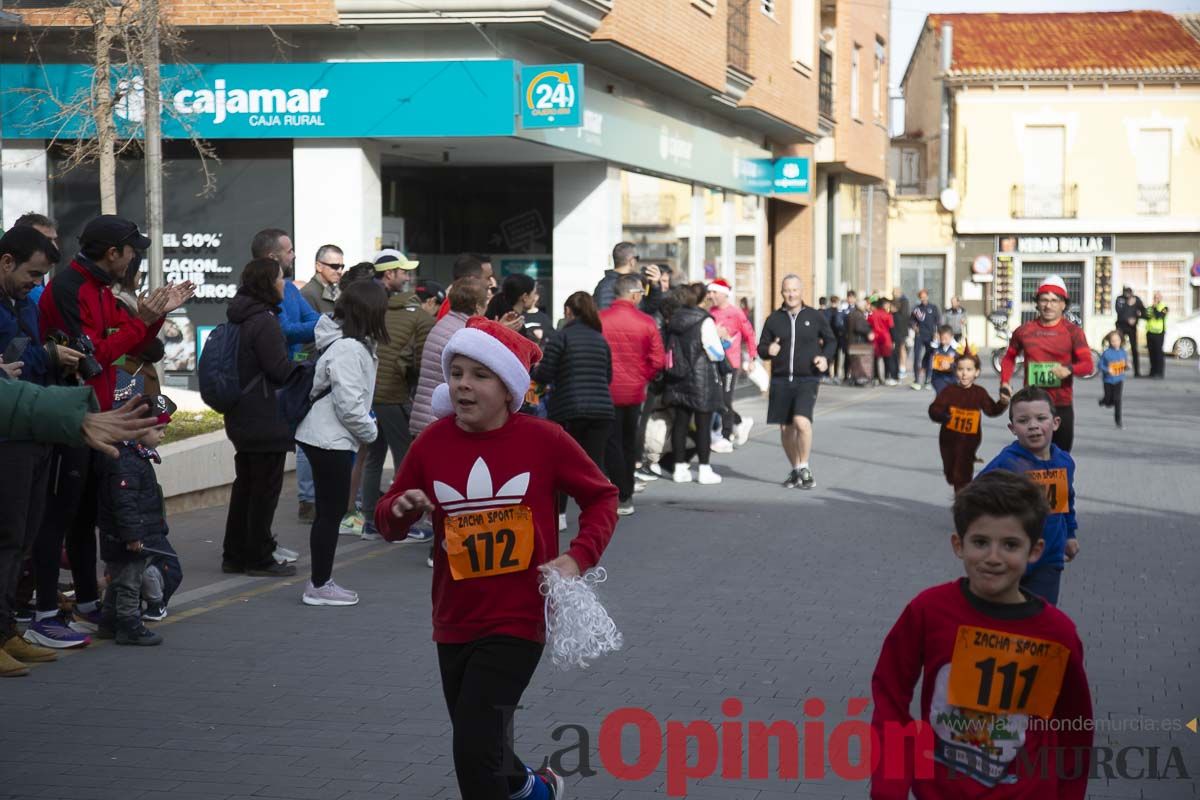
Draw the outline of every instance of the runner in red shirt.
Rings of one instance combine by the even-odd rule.
[[[1038,288],[1035,296],[1039,317],[1022,325],[1012,334],[1009,347],[1001,363],[1001,395],[1012,396],[1011,382],[1018,355],[1025,354],[1025,385],[1042,387],[1050,394],[1061,423],[1052,441],[1066,452],[1071,450],[1074,432],[1073,395],[1073,377],[1087,377],[1093,369],[1091,352],[1083,330],[1063,317],[1068,301],[1068,294],[1065,283],[1060,276],[1050,275]]]

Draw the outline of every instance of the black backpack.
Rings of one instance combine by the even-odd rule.
[[[243,388],[239,383],[238,360],[240,337],[240,324],[226,321],[217,326],[208,336],[199,360],[197,374],[201,398],[210,408],[223,414],[229,413],[237,404],[242,396],[262,381],[262,374],[257,375]]]
[[[275,391],[280,416],[289,426],[293,434],[316,402],[331,393],[332,386],[327,387],[315,397],[312,397],[316,366],[325,349],[313,353],[295,368],[281,387]]]

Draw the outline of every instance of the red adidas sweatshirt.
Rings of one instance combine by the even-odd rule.
[[[617,491],[579,445],[556,424],[524,414],[513,414],[505,425],[495,431],[472,433],[460,429],[452,415],[433,423],[412,444],[391,487],[375,509],[375,523],[385,540],[402,540],[420,515],[415,513],[396,518],[390,510],[395,498],[409,489],[421,489],[434,504],[433,640],[440,643],[463,643],[494,634],[544,642],[544,600],[538,590],[538,566],[559,556],[557,492],[572,496],[580,506],[579,531],[567,550],[584,572],[598,563],[616,527]]]
[[[1062,611],[1031,595],[1019,605],[992,604],[969,593],[965,578],[923,591],[907,606],[885,640],[871,681],[875,709],[872,724],[883,751],[871,782],[871,800],[907,800],[910,790],[920,800],[1084,800],[1088,779],[1087,749],[1092,743],[1092,708],[1081,644],[1073,623]],[[922,677],[920,718],[934,728],[932,779],[919,779],[914,776],[912,741],[886,735],[890,722],[904,727],[912,722],[909,706],[918,677]],[[898,761],[908,766],[899,776],[886,771]],[[1034,716],[1037,709],[1050,710],[1045,718]],[[957,690],[960,706],[950,702]]]
[[[1023,352],[1025,361],[1025,385],[1030,385],[1034,364],[1040,362],[1058,363],[1071,369],[1073,374],[1065,379],[1054,379],[1044,386],[1056,407],[1071,405],[1073,400],[1073,377],[1086,377],[1093,369],[1092,357],[1086,337],[1082,329],[1065,319],[1060,320],[1057,324],[1048,326],[1036,319],[1020,326],[1011,336],[1010,343],[1001,363],[1001,383],[1010,383],[1015,370],[1017,357]]]

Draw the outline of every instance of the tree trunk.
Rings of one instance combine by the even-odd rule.
[[[159,42],[159,0],[142,0],[142,42],[144,50],[144,62],[142,66],[144,85],[145,109],[144,127],[146,161],[145,165],[146,213],[148,234],[152,241],[148,266],[149,288],[153,290],[163,286],[163,213],[162,178],[163,164],[161,130],[161,85]]]
[[[105,15],[105,9],[101,8],[92,18],[95,35],[95,63],[94,84],[95,102],[93,108],[98,146],[100,201],[102,214],[117,214],[116,187],[115,126],[113,119],[113,104],[111,78],[111,49],[114,33]]]

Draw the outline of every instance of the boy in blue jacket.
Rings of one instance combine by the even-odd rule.
[[[1075,533],[1077,528],[1074,485],[1075,463],[1070,454],[1052,443],[1052,437],[1060,422],[1048,392],[1038,387],[1025,387],[1012,396],[1009,407],[1010,429],[1018,438],[993,459],[979,474],[1002,469],[1025,475],[1045,491],[1050,510],[1044,525],[1043,536],[1045,544],[1041,557],[1030,563],[1020,586],[1057,606],[1061,578],[1065,562],[1073,560],[1081,549]]]
[[[1099,406],[1113,408],[1116,427],[1122,428],[1122,392],[1126,374],[1131,368],[1131,361],[1123,346],[1124,340],[1122,333],[1114,330],[1105,339],[1107,346],[1099,361],[1099,368],[1103,382],[1103,396],[1099,402]]]

